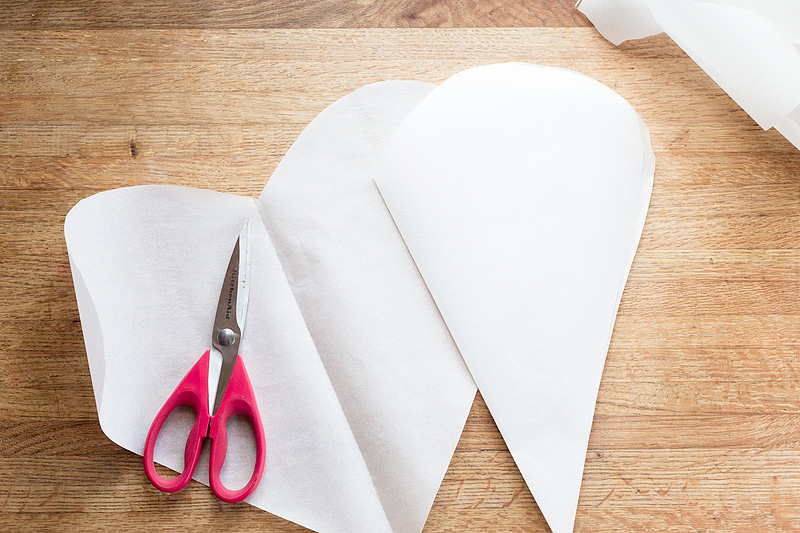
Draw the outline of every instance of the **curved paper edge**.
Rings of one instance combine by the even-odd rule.
[[[70,258],[70,264],[79,312],[83,337],[85,345],[97,410],[99,415],[102,408],[103,389],[105,380],[105,363],[104,344],[96,306],[85,282],[78,268]],[[64,224],[69,224],[69,214]],[[71,232],[65,229],[65,237]],[[102,430],[102,417],[98,417],[101,424]],[[107,436],[107,432],[103,430]]]
[[[579,11],[586,15],[603,37],[616,45],[628,40],[640,39],[662,33],[662,28],[653,17],[646,0],[582,0],[577,7]]]

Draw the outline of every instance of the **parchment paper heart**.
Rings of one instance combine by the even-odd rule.
[[[253,222],[253,270],[250,307],[241,348],[255,389],[266,431],[268,459],[263,481],[248,502],[318,531],[420,531],[448,465],[476,392],[474,383],[372,179],[380,173],[381,152],[394,131],[416,131],[413,120],[400,124],[418,106],[442,90],[416,82],[385,82],[365,87],[331,105],[306,128],[279,166],[258,200],[181,187],[147,186],[105,192],[82,201],[68,214],[65,230],[101,426],[112,441],[139,454],[151,419],[177,382],[206,348],[218,291],[219,272],[224,271],[230,245],[245,218]],[[250,476],[250,436],[246,423],[228,430],[244,442],[227,459],[222,480],[231,485]],[[160,463],[180,470],[182,441],[161,438],[155,456]],[[608,115],[621,129],[641,128],[633,110],[616,106]],[[596,93],[620,99],[598,84],[575,83],[575,92],[557,98],[594,98]],[[631,158],[650,150],[641,136],[634,141],[625,136]],[[647,184],[647,171],[639,166],[639,174],[628,168],[622,178]],[[514,131],[520,120],[504,116],[494,126]],[[627,270],[621,269],[612,291],[621,292]],[[641,213],[643,197],[620,209]],[[477,70],[477,78],[495,79],[498,72]],[[613,323],[613,312],[603,307],[603,324]],[[484,103],[459,99],[467,109]],[[588,393],[579,399],[590,398],[588,425],[595,397]],[[642,229],[631,221],[631,240]],[[197,478],[207,483],[207,472],[198,468]],[[542,88],[525,85],[532,97]],[[504,436],[514,423],[505,417]],[[488,132],[472,129],[476,138]]]

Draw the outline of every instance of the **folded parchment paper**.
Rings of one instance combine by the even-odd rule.
[[[253,261],[250,305],[241,348],[259,403],[267,440],[267,462],[263,480],[248,502],[319,531],[420,531],[451,458],[475,395],[474,385],[372,181],[376,159],[389,135],[432,87],[422,83],[388,82],[366,87],[333,104],[312,122],[292,147],[269,182],[260,200],[179,187],[150,186],[108,191],[82,201],[69,213],[65,229],[102,429],[115,443],[141,454],[148,425],[177,382],[208,347],[221,274],[243,219],[253,220]],[[182,442],[164,446],[156,461],[178,470],[182,467]],[[224,467],[234,477],[245,478],[252,469],[247,457],[229,457]],[[207,483],[206,457],[201,458],[196,478]]]
[[[536,423],[527,397],[515,385],[505,399],[496,386],[515,371],[515,383],[537,389],[543,379],[529,354],[502,354],[509,344],[494,344],[497,332],[478,319],[475,333],[499,359],[495,379],[478,356],[467,357],[490,391],[492,411],[554,532],[571,529],[584,458],[578,453],[547,455],[544,463],[565,462],[555,470],[536,473],[518,445],[528,434],[536,437],[532,453],[547,447],[585,450],[599,378],[614,314],[646,208],[652,174],[646,131],[633,111],[610,90],[578,74],[526,65],[505,65],[475,70],[440,87],[414,82],[387,82],[366,86],[331,105],[306,128],[278,167],[258,200],[182,187],[146,186],[105,192],[81,201],[68,215],[65,229],[101,425],[111,440],[139,454],[151,420],[180,378],[208,347],[221,274],[242,221],[253,222],[253,264],[250,305],[241,348],[258,399],[267,439],[267,463],[263,480],[248,502],[318,531],[421,531],[475,396],[475,384],[373,181],[391,162],[422,155],[402,140],[420,136],[443,150],[434,168],[448,172],[440,176],[422,160],[406,162],[409,169],[453,186],[452,173],[464,165],[459,158],[489,137],[501,135],[503,151],[482,151],[481,169],[497,188],[483,199],[487,207],[510,195],[533,210],[553,201],[564,207],[563,217],[550,221],[532,216],[502,238],[508,249],[529,250],[534,241],[545,265],[551,265],[548,255],[600,237],[588,261],[567,268],[574,276],[542,284],[535,276],[518,287],[518,299],[508,302],[497,294],[498,311],[516,326],[508,331],[522,345],[530,338],[527,301],[541,299],[540,292],[570,294],[584,289],[587,281],[603,283],[604,305],[577,310],[569,325],[592,346],[591,352],[563,358],[558,373],[586,374],[589,389],[567,383],[580,431]],[[553,173],[548,157],[537,167],[532,155],[568,143],[571,130],[579,141],[593,132],[610,138],[603,146],[575,145],[573,153],[587,160],[587,177]],[[243,480],[250,476],[252,436],[246,422],[230,430],[243,440],[227,459],[222,480]],[[162,433],[155,459],[172,468],[182,468],[182,436]],[[559,224],[582,214],[584,206],[600,229],[587,238]],[[581,113],[568,114],[560,127],[558,113],[540,114],[548,98],[560,110],[577,103]],[[609,149],[626,163],[610,175],[599,148]],[[543,398],[535,410],[557,417],[571,410]],[[590,275],[597,261],[615,264],[616,278]],[[508,225],[490,218],[483,221],[486,234],[503,235]],[[442,277],[464,278],[450,257]],[[520,84],[511,103],[497,106],[514,84]],[[496,266],[516,265],[517,256],[497,257]],[[625,219],[627,226],[606,236],[603,229]],[[196,477],[205,483],[207,457],[201,459]],[[593,113],[610,121],[596,133]],[[568,476],[552,485],[552,474],[562,467]],[[579,188],[589,185],[598,204],[594,205]],[[503,273],[489,264],[483,274],[491,278]],[[479,301],[468,290],[462,301],[472,306]],[[462,131],[455,135],[443,124],[461,115],[451,126]],[[550,143],[530,143],[532,134]],[[549,310],[567,319],[567,309]],[[396,131],[390,151],[382,151]],[[617,202],[617,187],[626,200]]]

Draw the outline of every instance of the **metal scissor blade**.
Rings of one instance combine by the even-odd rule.
[[[239,286],[237,295],[236,314],[236,318],[242,336],[246,323],[246,317],[249,301],[251,278],[252,256],[251,252],[252,248],[252,239],[251,224],[248,220],[243,226],[240,232],[239,241],[239,255],[240,259],[239,278]]]
[[[222,356],[221,366],[217,361],[216,366],[212,358],[211,367],[220,366],[217,380],[212,379],[217,375],[213,368],[209,368],[209,402],[213,394],[213,407],[210,412],[212,416],[216,413],[229,382],[237,357],[249,299],[251,259],[251,227],[248,220],[243,226],[235,245],[225,274],[217,308],[212,336],[213,356],[215,351]]]

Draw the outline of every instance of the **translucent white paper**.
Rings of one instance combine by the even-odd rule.
[[[615,43],[665,32],[702,68],[764,129],[774,127],[792,143],[800,149],[800,2],[792,0],[584,0],[578,6],[606,38]]]
[[[183,375],[209,346],[215,306],[232,245],[245,219],[253,225],[253,256],[250,306],[240,348],[258,400],[267,440],[267,462],[263,480],[248,502],[317,531],[421,532],[477,391],[465,361],[478,380],[505,440],[552,529],[558,533],[572,528],[595,399],[615,314],[642,225],[652,183],[653,161],[645,126],[621,97],[589,78],[563,70],[510,64],[472,69],[437,87],[415,82],[386,82],[364,87],[330,106],[308,126],[281,162],[258,200],[182,187],[144,186],[105,192],[81,201],[67,216],[65,230],[101,426],[114,443],[141,454],[151,420]],[[230,424],[231,443],[222,481],[243,484],[252,470],[252,434],[240,419]],[[157,462],[180,470],[184,435],[165,432],[156,449]],[[372,178],[377,178],[407,241],[402,238]],[[206,484],[208,455],[206,448],[195,477]],[[452,339],[448,325],[463,351],[463,359]]]
[[[387,138],[432,87],[423,83],[387,82],[366,87],[335,103],[312,122],[288,152],[259,200],[181,187],[149,186],[108,191],[82,201],[68,214],[65,230],[102,430],[117,444],[140,455],[151,420],[182,377],[210,345],[214,313],[230,251],[244,219],[253,221],[252,289],[241,349],[255,391],[266,433],[267,461],[263,480],[247,502],[318,531],[421,531],[472,405],[476,389],[373,182],[376,160]],[[252,436],[246,425],[235,433],[246,441],[229,453],[222,479],[246,480],[252,470]],[[181,469],[184,434],[166,432],[160,437],[155,460],[174,469]],[[195,477],[207,484],[208,449],[204,451]]]
[[[570,71],[523,64],[505,64],[477,68],[457,74],[435,89],[408,117],[387,146],[382,171],[376,182],[515,460],[552,531],[559,533],[572,531],[597,394],[616,312],[643,226],[652,188],[654,161],[647,130],[633,109],[619,95],[592,79]]]

